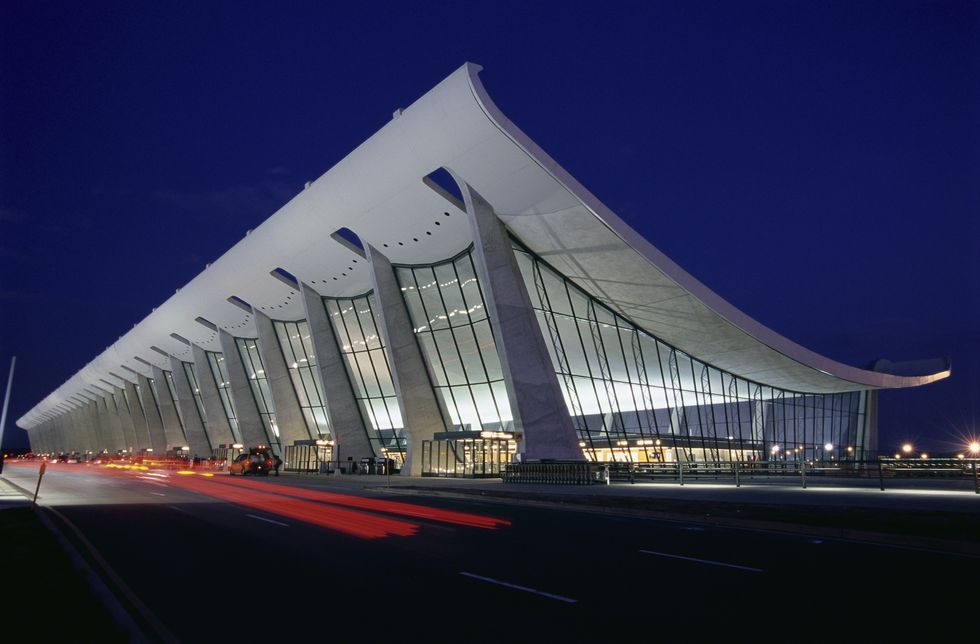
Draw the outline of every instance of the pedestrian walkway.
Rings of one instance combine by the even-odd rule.
[[[0,475],[0,507],[9,507],[28,503],[28,500],[21,491]]]

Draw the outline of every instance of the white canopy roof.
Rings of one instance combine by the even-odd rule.
[[[504,116],[491,101],[478,77],[481,67],[466,63],[382,128],[243,239],[26,414],[16,424],[27,429],[39,423],[61,403],[89,388],[136,377],[129,369],[150,376],[149,363],[169,370],[168,359],[153,347],[190,362],[190,348],[174,334],[212,351],[220,351],[216,332],[195,321],[199,316],[237,336],[255,336],[252,315],[227,300],[235,296],[273,319],[296,320],[304,316],[299,294],[269,272],[281,267],[326,296],[352,296],[370,290],[367,262],[332,234],[346,227],[399,263],[426,263],[442,260],[465,248],[472,240],[468,222],[457,204],[423,180],[437,168],[448,168],[471,184],[491,205],[524,244],[594,296],[645,330],[706,363],[755,381],[795,391],[819,393],[918,386],[949,376],[948,363],[932,373],[908,377],[856,368],[816,354],[769,329],[735,308],[687,273],[616,216]]]

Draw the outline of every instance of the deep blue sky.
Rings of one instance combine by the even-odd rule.
[[[372,3],[52,2],[5,0],[0,6],[0,378],[4,386],[11,353],[19,357],[5,446],[26,441],[16,420],[293,195],[466,60],[484,65],[482,79],[500,108],[620,216],[710,287],[760,321],[817,352],[862,367],[874,358],[952,357],[955,376],[939,385],[882,395],[880,428],[885,449],[908,437],[931,449],[955,449],[956,437],[980,429],[980,6],[975,2],[572,2]]]

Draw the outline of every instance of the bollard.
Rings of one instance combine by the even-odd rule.
[[[885,491],[883,476],[882,463],[881,459],[879,457],[878,466],[878,470],[880,489],[881,491]]]
[[[801,471],[802,489],[807,489],[806,476],[805,470],[806,468],[806,463],[804,460],[801,464]]]
[[[677,462],[679,482],[680,486],[684,486],[683,475],[683,463],[680,461]]]
[[[740,462],[736,461],[735,460],[734,465],[735,481],[736,487],[740,487],[740,479],[739,475],[740,471]]]
[[[37,484],[32,502],[32,508],[36,506],[37,499],[42,478],[46,470],[47,461],[42,461],[40,465],[38,479]]]

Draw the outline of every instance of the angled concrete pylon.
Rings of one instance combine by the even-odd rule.
[[[327,315],[322,296],[307,284],[300,282],[300,287],[312,344],[316,359],[316,369],[319,375],[327,418],[334,441],[334,458],[339,460],[348,456],[356,459],[374,455],[368,435],[369,429],[365,427],[363,415],[351,384],[344,358],[340,351],[332,325]]]
[[[257,334],[257,344],[275,407],[277,423],[283,445],[290,445],[299,440],[310,440],[312,431],[307,427],[282,350],[279,344],[279,340],[272,320],[264,314],[253,309],[253,318]]]
[[[155,364],[151,366],[153,377],[152,385],[155,391],[166,441],[169,447],[182,447],[187,445],[187,441],[182,424],[182,420],[176,407],[176,402],[171,395],[165,371]]]
[[[259,412],[258,406],[237,345],[234,337],[223,329],[219,329],[218,333],[228,375],[231,384],[230,388],[243,441],[246,447],[264,444],[271,445],[279,441],[276,437],[267,433]]]
[[[112,391],[99,388],[104,392],[102,395],[102,403],[105,415],[105,423],[108,428],[111,443],[110,450],[115,451],[126,449],[126,443],[122,428],[120,417],[118,413]]]
[[[125,384],[125,393],[129,404],[131,416],[134,428],[135,438],[134,438],[136,450],[144,450],[153,446],[151,442],[146,418],[139,393],[136,388],[136,384],[126,379]]]
[[[197,345],[192,343],[191,347],[194,363],[194,368],[207,418],[207,430],[211,445],[214,449],[221,445],[229,445],[237,443],[238,439],[234,434],[231,427],[205,350]]]
[[[450,170],[462,193],[474,240],[474,258],[485,300],[514,421],[515,431],[523,436],[517,445],[525,460],[549,459],[584,460],[584,456],[544,339],[522,277],[507,230],[489,203],[466,182]]]
[[[422,445],[424,440],[431,440],[436,432],[446,431],[446,423],[436,394],[433,390],[405,303],[392,265],[386,256],[369,244],[365,244],[366,255],[371,271],[375,300],[378,306],[377,315],[378,328],[385,334],[385,347],[407,437],[406,463],[402,470],[403,475],[420,476],[422,472]]]
[[[169,448],[167,437],[164,430],[162,417],[152,390],[153,385],[145,375],[139,373],[138,377],[139,391],[145,416],[150,443],[154,453],[162,455],[166,453]]]
[[[188,380],[184,362],[173,356],[169,356],[170,365],[177,397],[176,403],[180,410],[188,447],[192,456],[201,457],[207,457],[213,454],[212,445],[205,427],[207,419],[203,418],[197,406],[191,384]],[[188,363],[189,367],[193,370],[195,365]],[[199,374],[195,374],[195,378],[199,378]]]

